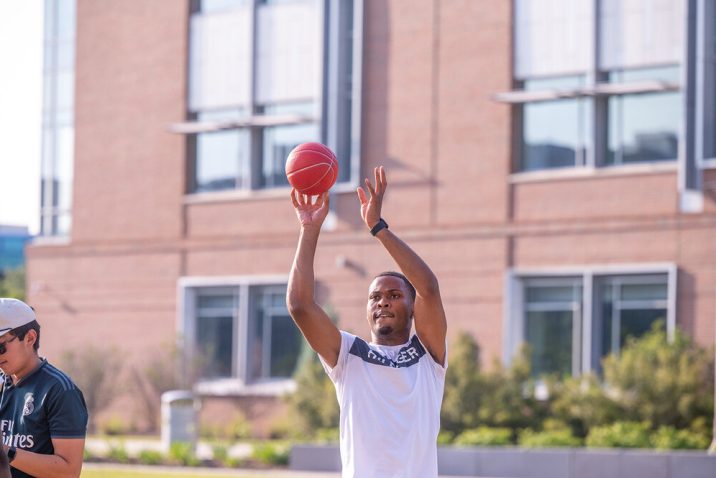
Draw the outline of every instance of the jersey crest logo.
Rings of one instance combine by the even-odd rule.
[[[33,412],[34,410],[34,398],[32,393],[28,393],[25,397],[25,403],[23,409],[23,416],[27,416]]]

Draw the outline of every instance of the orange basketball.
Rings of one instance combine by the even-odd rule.
[[[334,153],[323,144],[315,142],[299,144],[288,155],[285,170],[290,185],[302,194],[311,195],[319,195],[329,190],[336,180],[338,175],[338,162]]]

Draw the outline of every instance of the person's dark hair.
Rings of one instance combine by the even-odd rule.
[[[407,278],[401,273],[393,271],[386,271],[378,274],[373,278],[375,279],[379,277],[388,276],[396,277],[402,279],[404,283],[405,283],[412,298],[415,302],[416,295],[416,291],[414,287]]]
[[[35,330],[37,337],[35,342],[32,346],[36,352],[39,348],[40,342],[40,326],[36,319],[26,324],[11,330],[8,333],[16,337],[22,341],[30,330]]]

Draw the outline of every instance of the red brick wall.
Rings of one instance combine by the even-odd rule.
[[[388,168],[389,190],[383,212],[392,229],[409,242],[434,269],[440,280],[452,338],[459,330],[470,330],[480,342],[487,365],[502,354],[505,278],[509,268],[673,262],[679,267],[678,323],[704,344],[713,343],[716,308],[716,171],[705,173],[705,213],[692,215],[679,214],[675,171],[591,175],[547,180],[510,180],[511,108],[492,99],[494,94],[511,88],[511,1],[366,0],[361,149],[364,175],[381,163]],[[185,138],[167,132],[168,125],[185,117],[188,2],[124,0],[98,2],[79,0],[78,13],[75,176],[72,238],[66,245],[36,245],[28,249],[29,300],[37,309],[43,328],[42,351],[54,361],[65,350],[90,344],[121,349],[127,366],[139,367],[149,354],[172,342],[177,331],[177,283],[180,277],[288,274],[299,230],[286,191],[205,202],[185,197]],[[316,261],[319,299],[335,308],[342,327],[366,337],[365,306],[367,286],[375,273],[396,267],[361,223],[355,193],[338,193],[333,199],[337,220],[336,230],[322,234]],[[127,397],[115,405],[117,413],[132,413]],[[222,416],[225,405],[212,405],[206,416]],[[347,267],[338,267],[339,257],[349,260]],[[263,426],[271,421],[256,411]]]

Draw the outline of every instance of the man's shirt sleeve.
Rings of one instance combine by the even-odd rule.
[[[58,385],[52,389],[48,395],[48,414],[49,430],[51,438],[82,438],[86,437],[88,418],[88,413],[85,401],[82,393],[78,388],[74,387],[66,389]]]

